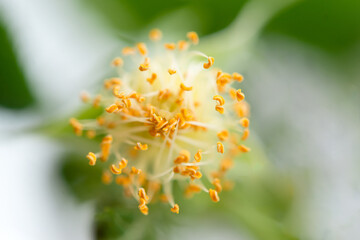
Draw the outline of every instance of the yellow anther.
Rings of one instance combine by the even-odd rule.
[[[145,206],[146,206],[146,200],[144,198],[140,198],[139,203],[139,208],[141,208]]]
[[[244,118],[240,119],[240,123],[244,128],[248,128],[250,123],[249,119],[246,117],[242,117]]]
[[[94,130],[89,130],[86,132],[86,136],[90,139],[92,139],[96,137],[96,131]]]
[[[89,102],[90,98],[89,93],[88,93],[84,91],[84,92],[81,93],[80,97],[82,101],[82,102],[86,103]]]
[[[115,180],[116,184],[126,186],[130,184],[131,184],[131,179],[129,177],[121,176],[117,176]]]
[[[125,99],[122,99],[122,102],[126,108],[132,107],[131,106],[131,100],[127,98],[123,98]]]
[[[148,194],[147,196],[146,192],[144,188],[139,188],[138,192],[138,196],[141,198],[142,198],[147,202],[149,199]]]
[[[167,50],[175,50],[176,48],[176,47],[175,43],[165,43],[164,46]]]
[[[135,54],[135,49],[131,47],[124,47],[122,50],[122,54],[125,55],[130,55]]]
[[[181,89],[185,91],[191,91],[192,90],[192,86],[188,87],[186,86],[182,83],[181,82],[180,87]]]
[[[161,100],[165,100],[167,99],[172,95],[169,89],[163,89],[165,90],[160,90],[158,95],[158,99]]]
[[[232,76],[234,80],[238,81],[239,82],[243,81],[243,76],[241,74],[234,72]]]
[[[148,215],[148,208],[145,204],[145,206],[139,207],[140,212],[145,215]]]
[[[196,154],[195,153],[194,159],[196,162],[200,162],[202,158],[202,153],[201,155],[202,151],[202,150],[199,149]]]
[[[243,134],[241,138],[242,141],[243,139],[243,141],[247,139],[249,135],[250,134],[249,129],[244,129]]]
[[[236,90],[234,88],[230,88],[229,93],[230,97],[234,100],[236,99]]]
[[[226,130],[224,130],[222,131],[217,133],[217,137],[218,137],[220,141],[224,141],[228,138],[229,134],[230,133]]]
[[[241,152],[245,153],[250,151],[251,149],[247,147],[244,145],[239,145],[238,148]]]
[[[121,174],[122,172],[123,167],[122,169],[120,166],[118,167],[117,168],[115,164],[112,164],[110,167],[111,172],[114,174]]]
[[[116,67],[122,66],[123,64],[123,59],[119,57],[117,57],[112,61],[112,65]]]
[[[224,153],[224,147],[222,143],[221,142],[217,142],[217,152],[222,153]]]
[[[123,169],[127,166],[128,160],[127,160],[124,158],[123,157],[119,163],[119,167]]]
[[[107,111],[105,112],[112,113],[118,110],[118,106],[115,104],[113,104],[109,106],[105,109]]]
[[[139,43],[136,45],[136,46],[140,54],[144,56],[145,55],[147,54],[147,49],[145,43],[141,43],[143,42]]]
[[[168,71],[169,74],[172,75],[176,73],[176,70],[174,69],[169,68]]]
[[[146,79],[150,84],[154,84],[153,83],[156,79],[157,78],[157,74],[156,73],[152,73],[151,77]]]
[[[218,105],[223,106],[225,103],[225,101],[223,97],[219,95],[215,95],[213,98],[213,100],[217,101],[218,103]]]
[[[179,206],[180,205],[176,204],[172,207],[174,208],[171,208],[171,212],[178,214],[179,214]]]
[[[73,118],[70,119],[70,124],[73,128],[74,131],[77,136],[81,136],[82,134],[83,127],[79,122],[77,119]]]
[[[93,152],[89,152],[87,156],[86,156],[88,160],[89,158],[89,164],[90,166],[94,166],[96,163],[96,157],[94,153]]]
[[[141,174],[141,170],[134,167],[131,167],[131,174],[137,174],[135,175]]]
[[[120,92],[121,87],[118,85],[114,87],[113,90],[113,95],[118,98],[123,99],[125,97],[125,93],[124,92]]]
[[[158,29],[152,29],[149,34],[149,39],[153,41],[159,41],[162,37],[162,32]]]
[[[236,92],[236,97],[239,102],[243,100],[244,100],[245,96],[241,91],[241,89],[238,89]]]
[[[214,185],[216,192],[220,193],[222,191],[222,187],[220,181],[220,179],[216,178],[215,178],[212,183]]]
[[[214,58],[212,57],[208,57],[208,62],[203,64],[203,66],[205,69],[209,69],[214,63]]]
[[[141,71],[147,71],[149,68],[150,60],[149,58],[145,58],[144,63],[142,64],[140,64],[139,69]]]
[[[209,193],[211,200],[215,202],[219,202],[220,198],[219,199],[218,192],[216,190],[210,189],[209,188]]]
[[[216,105],[215,108],[215,110],[219,112],[221,114],[225,113],[224,112],[224,107],[222,106]]]
[[[97,108],[100,106],[101,96],[102,95],[98,95],[94,98],[93,105],[96,109]]]
[[[103,117],[100,117],[96,118],[96,121],[99,126],[103,126],[105,123],[105,118]]]
[[[190,152],[186,150],[181,150],[178,157],[174,160],[174,163],[177,164],[189,162],[190,158]]]
[[[178,47],[180,51],[186,50],[188,47],[188,43],[184,40],[180,40],[178,43]]]
[[[112,142],[113,139],[111,135],[109,135],[105,136],[102,140],[101,147],[101,157],[100,157],[103,162],[107,161],[108,158],[110,153],[110,150]]]
[[[173,172],[176,173],[180,173],[182,170],[183,169],[179,166],[175,166],[173,169]]]
[[[106,171],[104,171],[101,178],[102,182],[102,183],[107,185],[111,183],[112,181],[112,176],[110,172]]]
[[[199,38],[196,32],[188,32],[187,35],[188,39],[195,45],[197,45],[199,42]]]
[[[220,165],[220,169],[222,172],[226,172],[227,171],[231,168],[232,168],[234,164],[232,159],[230,158],[224,158],[223,160],[222,158]]]
[[[195,174],[191,174],[190,176],[192,180],[196,179],[200,179],[202,176],[201,172],[200,171],[196,171]]]
[[[148,145],[146,144],[141,144],[139,141],[138,143],[137,141],[136,146],[134,146],[134,149],[137,150],[143,150],[143,151],[148,149]]]

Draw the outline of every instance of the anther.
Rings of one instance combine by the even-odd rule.
[[[139,69],[141,71],[147,71],[149,69],[149,65],[150,59],[149,58],[145,58],[144,63],[142,64],[140,64]]]
[[[188,47],[188,43],[184,40],[180,40],[178,43],[178,47],[180,51],[186,50]]]
[[[224,141],[228,138],[229,134],[230,133],[226,130],[224,130],[222,131],[217,133],[217,137],[218,137],[220,141]]]
[[[117,57],[112,61],[112,65],[115,67],[118,67],[123,65],[123,59],[119,57]]]
[[[153,83],[156,79],[157,78],[157,74],[156,73],[152,73],[151,77],[146,79],[148,80],[147,81],[151,84],[153,84]]]
[[[175,50],[176,48],[176,47],[175,43],[165,43],[164,46],[167,50]]]
[[[174,69],[169,68],[168,71],[169,74],[172,75],[176,73],[176,70]]]
[[[223,97],[219,95],[215,95],[213,98],[213,100],[217,101],[218,103],[218,105],[223,106],[225,103],[225,101]]]
[[[222,187],[220,183],[220,179],[216,178],[215,178],[212,183],[214,185],[216,192],[220,193],[222,191]]]
[[[89,164],[90,166],[94,166],[96,163],[96,157],[94,153],[93,152],[89,152],[87,156],[86,156],[89,160]]]
[[[77,119],[73,118],[70,119],[70,124],[73,128],[74,131],[77,136],[81,136],[82,134],[83,127],[79,122]]]
[[[209,188],[209,193],[211,200],[215,202],[219,202],[220,198],[219,199],[218,192],[216,190],[210,189]]]
[[[176,204],[172,207],[174,208],[171,208],[171,211],[174,213],[179,214],[179,206],[180,205]]]
[[[159,41],[162,37],[162,32],[158,29],[152,29],[149,34],[149,39],[153,41]]]
[[[188,39],[195,45],[197,45],[199,42],[199,38],[196,32],[188,32],[187,35]]]
[[[146,144],[141,144],[139,141],[138,143],[137,141],[136,146],[134,146],[134,149],[137,150],[143,150],[143,151],[148,149],[148,145]]]
[[[133,174],[137,175],[141,173],[141,170],[134,167],[131,167],[131,174]]]
[[[238,81],[239,82],[243,81],[243,76],[241,74],[234,72],[232,76],[234,80]]]
[[[83,91],[80,96],[80,97],[82,101],[82,102],[87,103],[90,99],[89,93],[88,93],[84,91]]]
[[[144,56],[145,55],[147,54],[147,49],[145,43],[141,43],[143,42],[139,43],[136,45],[140,54]]]
[[[130,55],[135,54],[135,49],[130,47],[124,47],[122,50],[122,54],[126,56],[126,55]]]
[[[224,147],[222,143],[221,142],[217,142],[217,152],[222,153],[224,153]]]
[[[186,86],[182,83],[181,82],[180,87],[181,89],[185,91],[191,91],[192,90],[192,86],[188,87]]]
[[[224,107],[222,106],[216,105],[215,108],[215,110],[219,112],[221,114],[225,113],[224,112]]]
[[[202,153],[201,155],[202,151],[199,149],[195,155],[194,158],[196,162],[200,162],[202,158]]]
[[[247,139],[249,135],[250,131],[249,133],[249,129],[244,129],[243,134],[241,138],[242,141],[243,139],[243,141]]]
[[[249,119],[246,117],[242,117],[244,118],[240,119],[240,123],[244,128],[248,128],[250,123]]]
[[[213,64],[214,62],[214,58],[212,57],[208,57],[208,62],[203,64],[203,66],[205,69],[209,69]]]
[[[247,147],[244,145],[239,145],[238,148],[241,152],[245,153],[250,151],[251,149]]]
[[[147,194],[146,193],[144,188],[139,188],[138,192],[138,196],[141,198],[145,199],[146,203],[149,199],[149,198]]]
[[[245,96],[241,91],[241,89],[238,89],[236,92],[236,97],[239,102],[243,100],[244,100]]]
[[[102,140],[101,147],[101,159],[103,162],[107,161],[108,157],[109,157],[110,151],[112,140],[113,140],[111,135],[109,135],[105,136]]]
[[[105,112],[112,113],[118,110],[118,106],[115,104],[113,104],[109,106],[105,109],[107,111]]]

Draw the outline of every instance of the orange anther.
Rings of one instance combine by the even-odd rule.
[[[188,44],[185,40],[181,40],[178,42],[178,46],[179,50],[182,50],[180,51],[185,50],[188,48]]]
[[[136,146],[134,146],[134,149],[137,150],[143,150],[143,151],[148,149],[148,145],[146,144],[141,144],[139,141],[138,143],[137,141]]]
[[[152,29],[149,34],[149,39],[153,41],[159,41],[162,37],[162,32],[158,29]]]
[[[131,174],[140,174],[141,172],[141,170],[134,167],[132,167],[131,170]]]
[[[103,183],[104,184],[108,185],[109,184],[112,182],[112,176],[110,172],[106,171],[104,171],[102,175],[101,179]]]
[[[100,106],[101,96],[102,95],[98,95],[94,98],[93,103],[93,107],[98,108]]]
[[[241,74],[234,72],[232,76],[234,80],[238,81],[239,82],[243,81],[243,76]]]
[[[105,136],[102,140],[101,147],[101,157],[100,157],[103,162],[107,161],[108,158],[110,153],[111,143],[112,145],[112,140],[113,140],[111,135],[109,135]]]
[[[92,139],[96,137],[96,131],[94,130],[89,130],[86,132],[86,136],[90,139]]]
[[[249,135],[250,131],[249,133],[249,129],[244,129],[243,134],[241,138],[242,141],[243,139],[243,141],[247,139]]]
[[[114,174],[121,174],[122,173],[122,169],[124,169],[120,167],[120,165],[119,163],[119,167],[116,167],[115,163],[114,165],[113,163],[110,167],[111,172]]]
[[[135,54],[135,49],[131,47],[124,47],[122,50],[122,54],[125,55],[130,55]]]
[[[142,64],[140,64],[139,69],[141,71],[147,71],[149,68],[150,59],[149,58],[145,58],[144,63]]]
[[[218,197],[218,192],[216,190],[210,189],[209,190],[209,194],[212,201],[217,202],[220,200],[219,195]]]
[[[176,70],[174,69],[169,68],[168,71],[169,74],[172,75],[176,73]]]
[[[176,204],[172,207],[174,208],[171,208],[171,211],[174,213],[179,214],[179,206],[180,205]]]
[[[234,88],[230,88],[229,93],[230,97],[234,100],[236,99],[236,90]]]
[[[245,153],[250,151],[251,149],[247,147],[244,145],[239,145],[238,148],[241,152]]]
[[[203,66],[205,69],[209,69],[213,64],[214,62],[214,58],[212,57],[208,57],[208,62],[203,64]]]
[[[176,47],[175,43],[165,43],[164,46],[167,50],[175,50],[176,48]]]
[[[214,185],[216,192],[220,193],[222,191],[222,187],[220,183],[220,179],[216,178],[215,178],[212,183]]]
[[[145,204],[145,206],[139,207],[140,212],[145,215],[148,215],[148,208]]]
[[[89,164],[90,166],[94,166],[96,163],[96,156],[93,152],[89,152],[87,156],[86,156],[89,160]]]
[[[215,108],[215,110],[219,112],[221,114],[225,113],[224,112],[224,107],[222,106],[216,105]]]
[[[90,99],[89,93],[88,93],[84,91],[83,91],[80,96],[80,97],[82,101],[82,102],[87,103]]]
[[[218,137],[220,141],[224,141],[228,138],[229,134],[230,133],[226,130],[224,130],[222,131],[217,133],[217,137]]]
[[[192,86],[188,87],[186,86],[182,83],[181,82],[180,87],[181,89],[185,91],[191,91],[192,90]]]
[[[218,103],[218,105],[223,106],[225,103],[225,101],[223,97],[219,95],[215,95],[213,98],[213,100],[217,101]]]
[[[105,112],[112,113],[118,110],[118,106],[115,104],[113,104],[109,106],[105,109],[107,111]]]
[[[112,65],[116,67],[122,66],[123,64],[123,59],[119,57],[117,57],[112,61]]]
[[[240,123],[244,128],[248,128],[250,123],[249,119],[246,117],[242,117],[244,118],[240,119]]]
[[[147,81],[151,84],[153,84],[153,83],[156,79],[157,78],[157,74],[156,73],[152,73],[151,77],[146,79],[148,80]]]
[[[224,147],[222,143],[221,142],[217,142],[217,152],[222,153],[224,153]]]
[[[145,55],[147,54],[147,49],[145,43],[141,43],[143,42],[139,43],[136,45],[136,46],[140,54],[144,56]]]
[[[243,100],[244,100],[245,96],[241,91],[241,89],[238,89],[236,92],[236,97],[239,102]]]
[[[147,194],[146,193],[144,188],[139,188],[138,192],[138,196],[141,198],[145,199],[146,203],[149,199],[149,198]]]
[[[189,32],[188,31],[187,36],[191,42],[195,45],[197,45],[199,41],[199,38],[196,32]]]
[[[202,158],[202,154],[200,153],[203,152],[199,149],[195,155],[194,158],[196,162],[200,162]]]
[[[73,128],[74,131],[77,136],[81,136],[82,134],[83,127],[79,122],[77,119],[73,118],[70,119],[70,124]]]

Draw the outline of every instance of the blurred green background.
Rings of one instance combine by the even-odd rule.
[[[188,31],[197,31],[201,38],[200,50],[212,53],[221,67],[227,71],[239,71],[245,75],[247,95],[252,108],[252,128],[257,137],[254,141],[255,153],[249,157],[250,164],[241,166],[250,173],[241,177],[235,190],[226,196],[220,206],[203,206],[203,199],[194,199],[188,211],[175,220],[171,215],[154,215],[147,220],[125,209],[127,205],[111,198],[112,187],[104,187],[93,179],[100,173],[95,169],[91,171],[82,162],[84,148],[61,152],[53,174],[59,175],[67,182],[65,193],[71,192],[79,201],[92,200],[95,207],[94,220],[89,231],[100,239],[171,239],[208,236],[208,239],[218,239],[227,231],[226,239],[357,239],[360,235],[356,227],[360,222],[359,189],[359,134],[360,110],[359,106],[360,92],[360,1],[354,0],[246,0],[178,0],[168,1],[122,0],[34,1],[32,5],[26,1],[1,0],[0,11],[0,120],[3,137],[13,128],[21,133],[26,131],[17,127],[28,119],[37,118],[36,125],[62,120],[78,109],[77,94],[80,89],[94,88],[107,72],[107,62],[115,56],[124,45],[145,38],[149,29],[159,26],[170,39],[183,35]],[[268,163],[260,172],[254,171],[254,164],[265,159]],[[196,232],[192,234],[194,221],[200,223]],[[145,230],[138,234],[139,221]],[[64,139],[72,144],[72,138],[66,135]],[[3,169],[12,169],[9,162]],[[0,144],[7,149],[4,139]],[[159,212],[164,212],[159,205]]]

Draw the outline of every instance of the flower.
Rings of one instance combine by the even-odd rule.
[[[169,43],[161,44],[162,33],[157,29],[150,31],[150,51],[145,43],[139,43],[134,47],[125,47],[122,51],[122,57],[116,57],[111,63],[119,75],[105,80],[104,86],[99,95],[92,98],[84,92],[81,96],[82,100],[104,110],[97,119],[78,120],[73,118],[69,121],[78,137],[85,131],[88,137],[103,136],[98,150],[87,154],[90,167],[100,163],[104,169],[102,181],[108,185],[114,177],[115,183],[122,186],[126,196],[132,196],[138,201],[139,210],[146,215],[149,211],[148,204],[157,200],[169,203],[171,212],[179,213],[180,207],[175,201],[172,192],[173,181],[178,181],[183,188],[186,197],[190,197],[195,193],[203,191],[208,193],[212,201],[216,202],[220,200],[219,193],[231,184],[224,174],[233,166],[233,158],[251,150],[242,143],[249,137],[249,105],[244,101],[245,96],[241,89],[232,88],[231,84],[243,82],[243,76],[237,73],[229,74],[213,68],[214,58],[197,51],[191,50],[199,41],[198,35],[194,32],[187,33],[188,40],[182,40],[177,43]]]

